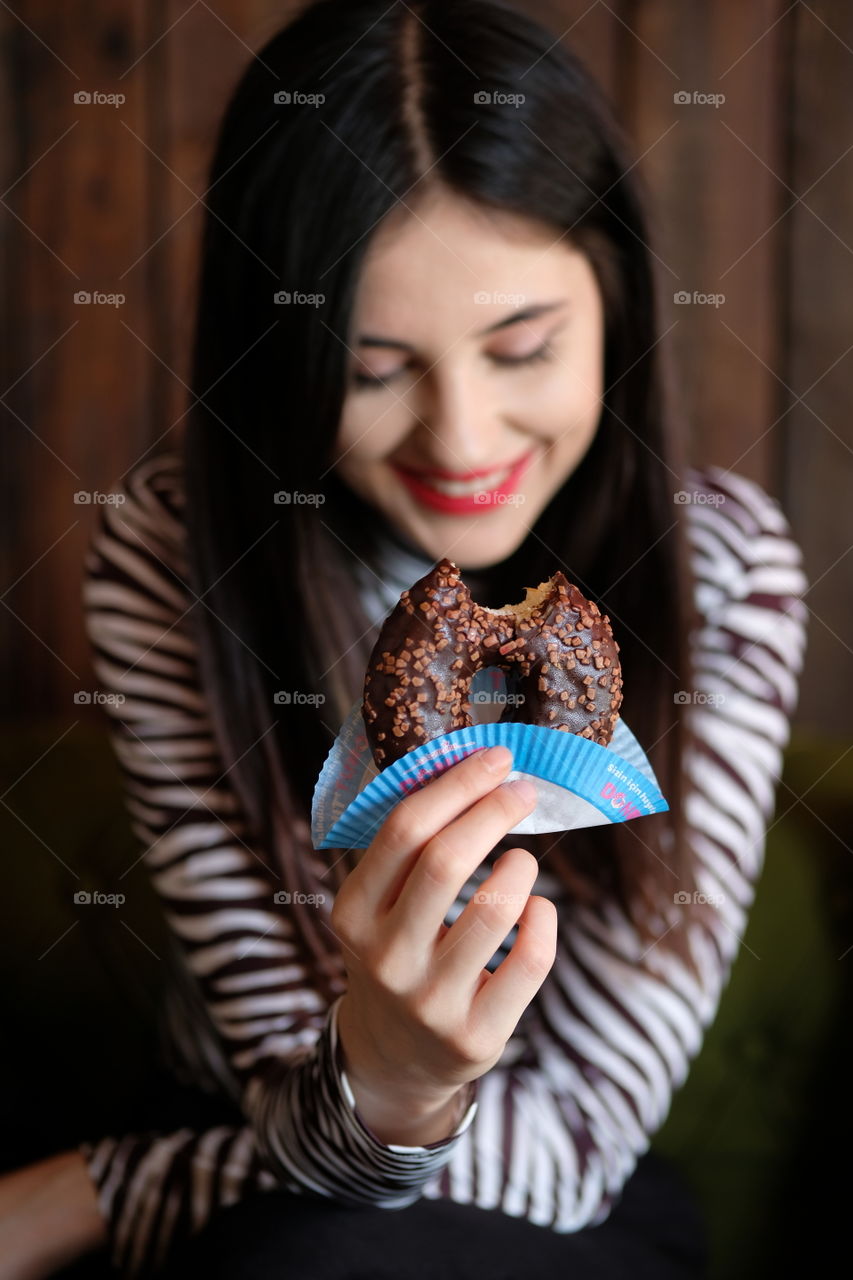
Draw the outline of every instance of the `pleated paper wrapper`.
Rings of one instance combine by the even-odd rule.
[[[513,753],[513,767],[505,780],[529,777],[536,785],[539,800],[534,811],[510,830],[513,835],[564,831],[624,821],[669,810],[653,771],[639,743],[620,717],[607,748],[577,735],[525,723],[492,721],[453,731],[422,744],[380,772],[375,764],[368,744],[359,702],[352,708],[327,757],[315,788],[312,806],[312,837],[315,848],[361,848],[369,846],[387,816],[400,800],[477,749],[502,744]],[[472,682],[470,700],[474,708],[501,701],[490,671],[480,671]]]

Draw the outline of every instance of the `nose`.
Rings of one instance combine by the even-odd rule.
[[[417,409],[419,421],[415,425],[419,457],[437,468],[462,473],[486,467],[506,448],[504,441],[509,432],[501,420],[499,410],[481,382],[471,371],[460,368],[452,370],[434,368],[422,381],[423,392]]]

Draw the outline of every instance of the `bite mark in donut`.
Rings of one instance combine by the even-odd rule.
[[[367,666],[364,688],[363,717],[369,744],[377,767],[384,769],[410,751],[443,734],[472,726],[470,688],[474,673],[485,667],[499,667],[516,685],[520,698],[505,710],[501,720],[521,721],[583,736],[605,746],[610,742],[622,700],[621,666],[608,618],[559,572],[536,588],[527,588],[523,602],[490,611],[473,601],[456,565],[445,558],[406,592],[385,620]]]

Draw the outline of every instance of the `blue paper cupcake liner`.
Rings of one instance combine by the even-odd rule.
[[[360,848],[369,846],[385,819],[400,800],[476,750],[495,745],[505,745],[513,752],[513,767],[507,779],[524,776],[536,781],[539,799],[536,810],[511,832],[560,831],[627,820],[668,810],[648,760],[624,721],[619,719],[610,744],[606,748],[580,736],[533,725],[514,722],[479,723],[430,740],[378,774],[368,746],[361,715],[361,704],[355,705],[328,755],[315,790],[312,807],[312,834],[315,848]]]

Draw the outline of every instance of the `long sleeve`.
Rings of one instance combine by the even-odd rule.
[[[446,1160],[477,1112],[474,1100],[451,1136],[426,1148],[384,1146],[361,1121],[333,1051],[337,1000],[328,1006],[319,993],[290,908],[281,909],[273,898],[280,886],[269,851],[253,848],[239,804],[219,758],[198,671],[196,645],[189,617],[194,602],[187,581],[179,458],[166,456],[136,467],[117,491],[123,500],[102,509],[86,562],[83,600],[99,693],[110,718],[110,735],[123,777],[127,807],[154,888],[199,991],[222,1052],[223,1068],[248,1121],[244,1140],[251,1143],[279,1186],[292,1191],[391,1207],[415,1201],[423,1184]],[[153,1221],[162,1236],[168,1222],[152,1210],[159,1186],[164,1197],[190,1158],[181,1143],[164,1137],[148,1152],[145,1198],[114,1194],[113,1174],[120,1178],[122,1165],[91,1164],[117,1257],[148,1257]],[[214,1145],[204,1158],[218,1161],[220,1148]],[[168,1250],[169,1239],[159,1239],[158,1250]],[[306,858],[312,854],[305,823]]]
[[[722,900],[710,923],[690,935],[699,979],[660,946],[647,947],[614,902],[562,906],[556,962],[495,1067],[478,1081],[477,1099],[449,1140],[432,1148],[393,1148],[378,1143],[356,1116],[335,1051],[335,1004],[324,1007],[288,918],[271,910],[274,881],[262,852],[247,846],[239,812],[216,755],[196,672],[182,559],[178,478],[155,468],[130,478],[124,508],[106,513],[89,568],[87,606],[100,686],[128,698],[111,710],[115,746],[125,771],[128,801],[152,877],[241,1089],[254,1141],[280,1186],[394,1208],[421,1195],[499,1210],[563,1232],[604,1220],[665,1115],[713,1018],[743,931],[759,870],[802,659],[805,612],[799,556],[777,507],[758,488],[733,477],[697,478],[689,524],[702,628],[695,638],[698,688],[685,692],[699,743],[689,762],[688,822],[703,891]],[[460,898],[474,892],[489,870],[480,867]]]
[[[694,476],[689,526],[702,627],[695,637],[696,688],[682,693],[698,740],[689,762],[688,824],[698,867],[698,889],[713,906],[709,925],[694,925],[689,944],[698,964],[699,980],[673,954],[643,944],[636,929],[614,902],[561,908],[557,959],[501,1060],[480,1082],[478,1115],[446,1167],[423,1191],[428,1199],[442,1196],[511,1214],[564,1233],[605,1219],[656,1130],[661,1126],[714,1017],[743,934],[758,878],[803,657],[806,614],[800,556],[777,505],[755,485],[719,471]],[[673,904],[662,904],[663,927],[674,917]]]
[[[162,1265],[176,1242],[200,1229],[216,1210],[237,1202],[248,1194],[273,1188],[277,1182],[259,1159],[251,1127],[217,1126],[199,1134],[186,1127],[172,1133],[144,1133],[105,1138],[79,1146],[98,1191],[99,1202],[109,1226],[111,1260],[121,1275],[132,1276],[152,1274]]]

